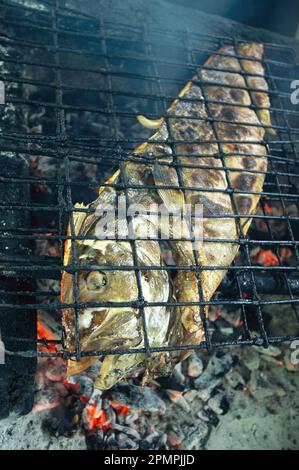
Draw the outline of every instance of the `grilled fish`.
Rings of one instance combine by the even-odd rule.
[[[129,374],[139,369],[143,370],[143,383],[155,376],[170,373],[175,364],[190,354],[192,347],[205,339],[202,318],[207,309],[200,311],[199,301],[209,301],[224,277],[239,248],[237,240],[247,233],[262,192],[267,165],[267,148],[264,142],[265,131],[273,132],[269,110],[268,86],[264,76],[262,43],[245,43],[238,46],[224,46],[212,56],[184,88],[168,110],[167,117],[152,122],[140,117],[140,122],[158,130],[149,140],[133,151],[132,156],[112,177],[107,183],[124,184],[129,188],[126,192],[116,186],[100,188],[98,199],[85,208],[80,204],[74,214],[74,232],[81,239],[66,243],[64,260],[65,270],[62,280],[62,303],[72,304],[75,300],[80,304],[105,302],[104,308],[88,306],[80,308],[76,320],[73,308],[64,308],[63,313],[67,347],[70,351],[75,352],[75,323],[78,323],[82,351],[103,350],[167,346],[191,346],[183,351],[157,352],[149,356],[143,353],[127,354],[111,354],[104,357],[96,383],[98,389],[107,389]],[[133,216],[131,221],[138,239],[134,242],[95,239],[96,227],[101,217],[96,210],[99,204],[109,204],[114,207],[119,196],[145,208],[145,212]],[[182,220],[179,238],[174,222],[171,228],[172,236],[168,241],[177,270],[171,275],[164,262],[160,245],[154,235],[163,236],[164,226],[149,213],[152,203],[164,205],[170,213],[181,207],[183,214],[185,208],[202,205],[202,219]],[[97,361],[98,357],[83,357],[80,362],[68,361],[68,375],[81,372]],[[83,270],[78,272],[78,288],[74,299],[74,277],[67,269],[74,257]],[[114,234],[127,234],[129,229],[125,216],[120,225]],[[202,240],[196,242],[193,235],[199,223],[203,226]],[[157,302],[158,306],[145,306],[141,313],[135,301]],[[130,307],[109,307],[108,302],[132,303]],[[166,307],[162,303],[174,299],[178,306]],[[95,265],[95,271],[84,270],[84,265]],[[142,268],[139,272],[128,269],[136,264]],[[153,233],[152,239],[139,240]],[[143,334],[146,323],[148,335]],[[218,269],[208,270],[215,265]]]

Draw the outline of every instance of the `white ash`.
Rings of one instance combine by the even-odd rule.
[[[164,390],[157,381],[142,389],[132,382],[115,386],[108,394],[96,393],[100,400],[106,396],[102,403],[104,408],[113,412],[110,404],[112,400],[131,407],[128,416],[115,417],[108,434],[99,430],[87,436],[82,433],[82,427],[78,424],[68,438],[45,430],[43,422],[51,417],[55,410],[43,411],[19,418],[11,417],[0,423],[0,440],[2,448],[53,448],[105,448],[116,449],[125,448],[136,449],[143,448],[152,449],[172,448],[176,449],[229,448],[294,448],[298,445],[296,432],[298,399],[296,392],[298,385],[298,374],[290,373],[285,366],[268,361],[268,357],[280,361],[288,352],[286,348],[266,350],[255,348],[251,349],[259,365],[259,369],[249,370],[246,364],[247,348],[234,349],[234,359],[229,352],[217,358],[217,352],[210,356],[206,353],[200,353],[200,359],[203,363],[203,372],[198,378],[191,378],[187,374],[182,391],[177,395],[180,399],[171,400],[170,395],[166,395]],[[74,382],[81,383],[81,392],[95,399],[88,384],[92,383],[92,379],[81,380],[82,376],[74,378]],[[54,371],[47,374],[54,389],[59,385],[59,368],[53,363],[50,369]],[[183,365],[181,371],[188,371],[188,360]],[[171,386],[175,387],[177,375],[175,375]],[[67,399],[61,392],[58,387],[61,399]],[[37,388],[37,397],[40,392],[41,384]],[[246,432],[244,423],[248,423],[249,428]],[[265,419],[269,426],[264,427]],[[240,430],[237,437],[235,429]],[[197,380],[197,388],[193,387]],[[253,425],[257,431],[253,433]],[[189,406],[182,405],[183,401]],[[288,432],[284,429],[288,425]]]

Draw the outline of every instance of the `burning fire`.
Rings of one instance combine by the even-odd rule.
[[[233,323],[235,328],[240,328],[244,325],[244,321],[241,319],[237,319],[239,320],[234,321],[234,323]]]
[[[266,201],[264,204],[264,210],[266,215],[270,215],[272,213],[272,209]]]
[[[118,415],[122,415],[126,417],[127,416],[130,414],[130,407],[126,405],[120,403],[116,401],[112,401],[111,405],[115,410],[117,414]]]
[[[90,431],[94,432],[101,427],[104,431],[110,429],[111,426],[109,416],[106,411],[99,407],[99,403],[89,403],[86,407],[86,414],[88,421],[88,427]],[[121,415],[125,417],[130,414],[130,407],[126,405],[120,403],[116,401],[112,401],[111,405],[117,415]]]
[[[42,323],[39,317],[38,316],[37,323],[37,339],[44,342],[46,344],[39,344],[37,348],[41,351],[51,352],[53,353],[57,351],[56,346],[56,345],[52,343],[48,343],[48,341],[53,341],[55,340],[54,336],[50,333]]]
[[[281,258],[286,260],[289,259],[292,255],[293,254],[291,249],[287,247],[281,247],[280,250],[280,256]]]
[[[106,430],[110,428],[109,420],[107,415],[105,411],[102,409],[98,409],[97,403],[91,403],[87,405],[86,410],[89,422],[88,424],[90,432],[91,431],[96,431],[96,429],[101,428],[104,430]]]
[[[270,250],[263,250],[262,248],[258,248],[251,253],[251,258],[253,262],[253,263],[258,264],[264,266],[277,266],[279,265],[279,261],[276,255]]]
[[[61,377],[61,382],[68,393],[68,397],[72,396],[78,398],[81,402],[84,408],[84,413],[85,419],[83,418],[86,428],[90,432],[95,432],[99,429],[106,431],[111,428],[112,424],[111,414],[106,410],[102,408],[102,402],[101,395],[92,396],[88,394],[84,394],[79,382],[65,377]],[[37,339],[43,342],[37,346],[40,351],[52,352],[54,353],[58,351],[55,344],[48,342],[55,340],[55,338],[42,322],[40,317],[38,317],[37,324]],[[111,400],[110,406],[116,415],[126,417],[131,413],[130,407],[115,400]],[[56,401],[52,403],[41,403],[35,405],[35,411],[42,411],[46,409],[55,408],[59,406],[59,402]],[[77,424],[80,419],[78,412],[72,417],[72,423]],[[54,380],[57,384],[57,379]]]
[[[273,209],[269,204],[267,200],[267,196],[265,194],[261,199],[259,204],[260,210],[265,211],[263,212],[267,215],[270,215],[273,211]]]

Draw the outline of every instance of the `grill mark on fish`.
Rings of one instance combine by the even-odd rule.
[[[232,211],[231,206],[225,207],[225,206],[215,202],[210,198],[207,196],[205,196],[201,193],[199,191],[197,195],[193,195],[191,200],[193,204],[202,204],[203,206],[203,216],[214,215],[218,216],[232,214]]]
[[[243,90],[239,89],[231,89],[229,93],[230,93],[231,98],[236,102],[243,102],[245,97],[246,97],[246,93]]]
[[[244,158],[243,156],[242,162],[244,166],[245,169],[250,170],[254,170],[256,168],[256,164],[255,160],[251,157],[249,156],[245,156]]]
[[[216,170],[209,169],[209,173],[201,172],[195,173],[194,171],[190,172],[190,178],[191,186],[201,188],[210,188],[221,187],[225,188],[225,180],[223,176],[219,170],[215,169]],[[187,175],[189,171],[185,170],[185,174]]]
[[[245,173],[238,174],[235,180],[235,187],[241,189],[250,191],[254,186],[254,183],[256,183],[258,179],[258,175],[254,174],[250,174],[243,172]]]
[[[222,107],[221,110],[220,115],[222,118],[227,120],[232,121],[236,120],[237,115],[238,117],[238,113],[237,111],[233,109],[227,108]]]
[[[236,195],[236,203],[239,214],[246,214],[250,213],[251,209],[253,205],[252,203],[252,199],[249,196],[245,195],[238,195],[240,194]]]

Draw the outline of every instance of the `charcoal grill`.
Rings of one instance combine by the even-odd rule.
[[[201,33],[193,29],[170,29],[141,21],[142,13],[135,11],[140,25],[128,24],[115,14],[119,21],[84,14],[57,0],[25,2],[4,1],[1,11],[3,30],[0,36],[1,69],[0,78],[5,84],[6,102],[2,107],[0,142],[4,166],[10,168],[1,177],[2,200],[1,253],[2,302],[0,306],[2,337],[14,365],[26,357],[33,368],[37,356],[58,356],[77,359],[87,355],[129,354],[139,352],[151,353],[165,350],[215,348],[237,345],[256,345],[265,346],[299,339],[299,324],[286,334],[274,335],[269,332],[264,309],[272,305],[279,316],[279,309],[287,306],[298,321],[299,283],[298,268],[299,219],[298,162],[299,108],[290,102],[290,82],[299,77],[298,50],[294,42],[280,37],[275,42],[265,41],[264,63],[272,107],[271,112],[277,136],[268,141],[269,168],[262,194],[260,211],[255,215],[248,237],[239,237],[241,260],[233,263],[217,294],[209,301],[200,301],[206,338],[200,345],[169,347],[150,347],[144,323],[145,347],[141,349],[81,351],[79,331],[76,331],[76,352],[66,350],[62,331],[59,340],[36,339],[36,327],[12,329],[10,321],[19,313],[31,324],[36,325],[36,310],[43,309],[59,318],[61,309],[68,306],[60,303],[58,291],[37,288],[37,280],[59,280],[64,269],[61,256],[34,255],[34,244],[43,242],[58,243],[62,253],[65,240],[75,240],[73,218],[75,202],[90,202],[95,199],[96,188],[104,183],[114,170],[130,159],[130,151],[150,135],[136,124],[136,114],[145,114],[153,119],[163,115],[180,90],[209,55],[225,44],[238,44],[248,33],[232,35]],[[242,327],[237,337],[218,340],[211,336],[208,321],[204,314],[204,305],[218,306],[228,305],[242,308]],[[278,260],[275,266],[260,266],[252,261],[251,250],[255,247],[270,248]],[[77,273],[79,268],[75,260],[66,268],[74,275],[74,312],[78,321],[78,309],[84,306],[77,299]],[[29,173],[28,156],[51,163],[39,173]],[[142,316],[145,305],[141,288],[138,301],[134,303]],[[282,256],[282,248],[291,250],[293,262],[288,264]],[[267,212],[267,205],[273,203],[280,209],[278,214]],[[154,269],[138,266],[135,256],[133,269],[137,276],[141,269]],[[84,164],[93,170],[82,181]],[[179,269],[214,269],[218,267],[192,266]],[[54,343],[59,347],[55,353],[44,348]],[[70,237],[65,233],[69,220],[71,229]],[[234,214],[238,224],[242,216]],[[42,351],[37,349],[38,343],[44,346]],[[121,185],[127,194],[128,185]],[[281,227],[278,233],[275,228],[278,223]],[[224,240],[231,244],[237,240]],[[167,301],[169,306],[178,304]],[[169,270],[179,267],[169,266]]]

